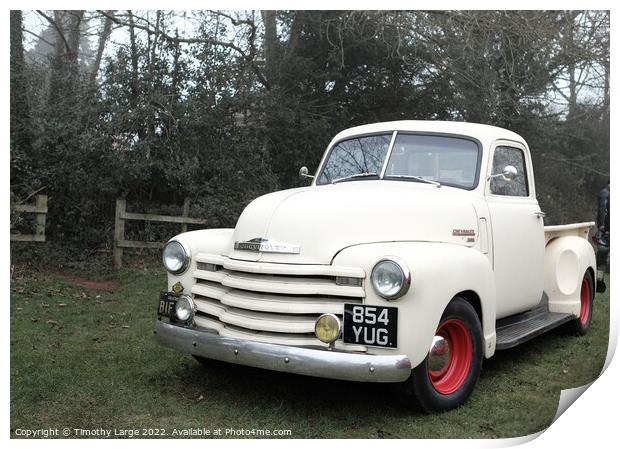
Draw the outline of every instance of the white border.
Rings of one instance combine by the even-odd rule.
[[[536,438],[532,436],[513,439],[483,440],[410,440],[390,441],[390,445],[412,448],[412,444],[418,447],[504,447],[529,442],[528,447],[541,447],[560,446],[565,448],[606,446],[616,439],[617,429],[620,428],[615,410],[618,404],[620,371],[619,362],[613,356],[617,342],[619,317],[617,300],[612,298],[610,314],[612,319],[609,351],[604,372],[554,424]],[[316,0],[310,3],[306,1],[266,1],[258,2],[238,0],[218,1],[196,1],[178,0],[173,3],[161,0],[143,1],[97,1],[87,5],[91,9],[101,8],[110,9],[192,9],[205,8],[218,9],[305,9],[407,9],[495,9],[507,3],[475,1],[419,1],[415,2],[393,1],[372,2]],[[4,162],[1,166],[5,187],[2,197],[4,211],[9,210],[9,90],[9,58],[8,45],[9,15],[7,9],[78,9],[85,6],[81,1],[38,1],[24,0],[18,3],[8,4],[2,17],[4,43],[2,57],[4,70],[3,75],[2,98],[6,113],[2,131],[5,138],[4,153]],[[53,447],[81,447],[85,444],[95,447],[137,445],[152,448],[168,447],[175,443],[165,440],[143,440],[112,443],[104,440],[72,441],[51,440],[47,441],[19,440],[9,440],[9,447],[29,447],[43,444]],[[509,5],[523,9],[612,9],[612,37],[617,32],[614,19],[618,11],[612,1],[544,1],[523,0]],[[5,438],[9,437],[10,400],[9,395],[9,317],[7,313],[2,329],[3,339],[2,401],[2,416],[5,423]],[[5,218],[1,225],[5,238],[1,269],[5,279],[5,286],[10,284],[8,250],[9,221]],[[204,446],[233,447],[241,443],[236,440],[184,440],[182,445],[206,447]],[[321,440],[320,442],[302,441],[294,443],[300,447],[350,444],[370,446],[371,442],[343,442],[339,440]],[[250,444],[254,447],[289,447],[292,442],[285,440],[249,440],[240,444]],[[611,172],[615,172],[618,165],[616,152],[620,150],[617,129],[611,128]],[[618,104],[615,86],[611,90],[611,105]],[[612,44],[611,53],[611,65],[615,66],[617,52]],[[614,204],[612,222],[617,214],[617,204]],[[612,285],[617,277],[612,270]],[[612,107],[612,122],[615,115]],[[615,74],[612,69],[612,81]]]

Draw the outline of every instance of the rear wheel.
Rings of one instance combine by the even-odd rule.
[[[588,331],[591,325],[593,308],[594,288],[594,284],[591,273],[588,270],[585,274],[581,284],[580,297],[581,304],[579,317],[575,319],[572,323],[573,330],[580,335],[585,335]]]
[[[475,310],[464,298],[456,297],[447,306],[442,316],[427,357],[412,371],[412,375],[402,386],[408,403],[414,402],[427,412],[446,411],[462,405],[470,395],[474,388],[482,368],[483,350],[483,341],[481,325]]]

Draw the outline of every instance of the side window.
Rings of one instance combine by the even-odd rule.
[[[493,158],[493,167],[492,174],[503,173],[504,168],[508,165],[514,166],[517,170],[517,174],[516,178],[510,181],[506,181],[503,177],[496,177],[491,179],[490,187],[491,193],[498,195],[527,197],[529,193],[524,152],[519,149],[511,147],[496,147]]]

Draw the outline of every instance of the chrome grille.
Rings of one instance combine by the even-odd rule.
[[[326,347],[314,334],[314,323],[322,313],[332,313],[342,317],[345,303],[362,303],[365,295],[362,282],[365,275],[362,269],[319,265],[297,265],[238,261],[219,256],[199,254],[197,258],[197,268],[194,274],[195,283],[192,290],[197,308],[196,325],[217,331],[220,335],[285,345]],[[346,345],[346,350],[365,351],[363,346]],[[336,342],[336,348],[345,346],[340,342]],[[343,285],[342,278],[349,279]]]

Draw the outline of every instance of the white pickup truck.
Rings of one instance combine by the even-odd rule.
[[[329,145],[314,177],[303,166],[299,174],[312,179],[312,186],[281,191],[259,197],[245,208],[234,229],[211,229],[183,233],[170,240],[163,250],[163,262],[168,272],[168,290],[161,293],[154,336],[161,344],[192,355],[205,364],[209,359],[305,375],[354,381],[398,383],[404,396],[426,411],[443,411],[459,406],[469,397],[479,376],[484,358],[491,358],[496,351],[511,348],[560,325],[571,326],[578,335],[587,332],[591,324],[596,268],[594,251],[587,238],[592,223],[545,227],[536,195],[532,163],[527,143],[521,136],[501,128],[471,123],[428,121],[397,121],[360,126],[340,132]]]

